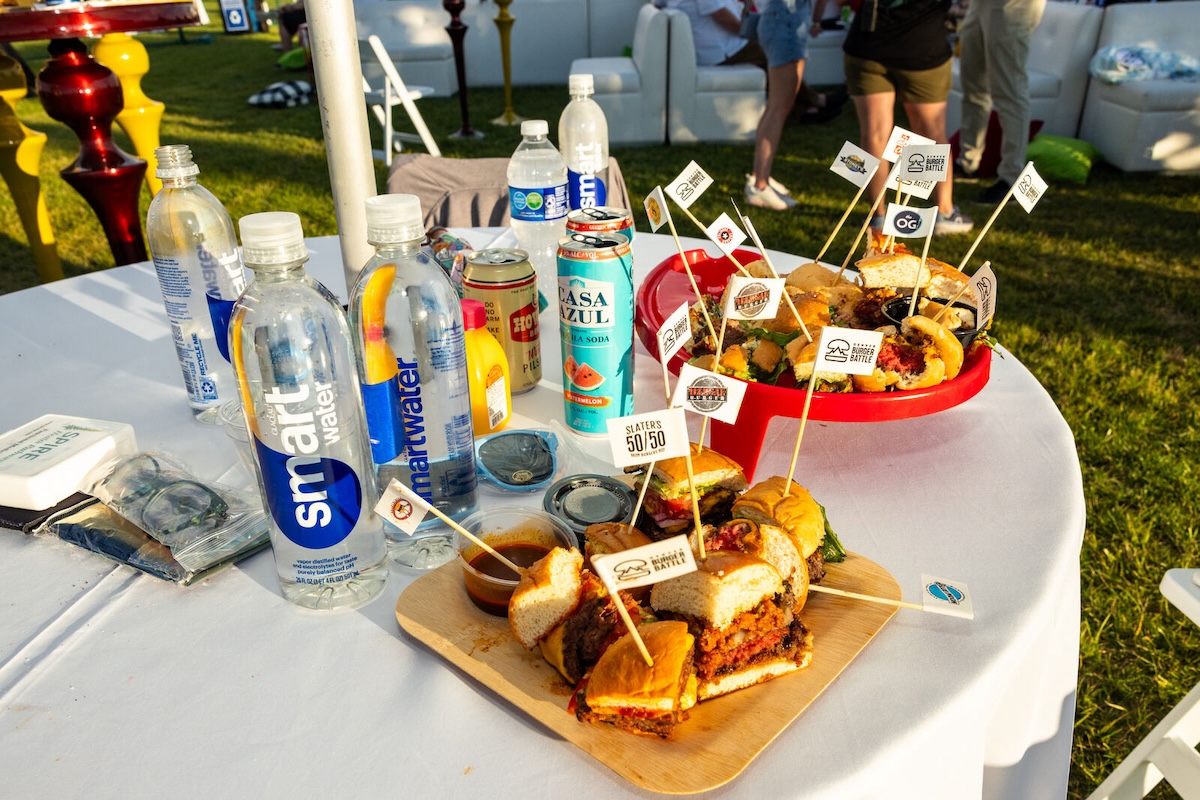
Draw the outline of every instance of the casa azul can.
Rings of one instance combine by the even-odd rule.
[[[632,269],[632,253],[628,237],[613,232],[599,235],[575,233],[560,240],[557,258],[560,329],[563,363],[563,380],[566,423],[573,431],[589,435],[607,435],[607,419],[633,413],[633,341],[634,295]]]

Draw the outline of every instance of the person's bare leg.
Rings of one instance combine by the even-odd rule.
[[[904,107],[912,132],[929,138],[940,144],[946,144],[948,140],[946,134],[946,102],[938,103],[906,103]],[[951,214],[954,206],[952,194],[953,188],[953,163],[947,165],[947,178],[936,186],[933,193],[939,212],[944,215]]]
[[[895,92],[887,92],[852,96],[860,128],[860,146],[874,157],[881,158],[894,124]],[[868,191],[869,199],[873,202],[883,190],[889,170],[885,161],[875,173],[870,181]]]
[[[803,75],[804,59],[768,69],[768,93],[766,106],[757,128],[753,166],[753,178],[757,189],[765,189],[768,183],[784,125],[795,101]]]

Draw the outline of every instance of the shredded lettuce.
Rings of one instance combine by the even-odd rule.
[[[833,530],[829,522],[825,507],[817,503],[822,513],[825,532],[821,548],[822,556],[826,562],[840,563],[845,560],[847,554],[837,535]]]

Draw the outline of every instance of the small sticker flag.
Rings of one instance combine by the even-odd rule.
[[[995,312],[997,296],[997,280],[989,262],[985,262],[969,280],[969,284],[977,300],[976,323],[978,328],[984,328],[992,318]]]
[[[706,230],[707,237],[714,242],[723,253],[729,255],[746,240],[747,236],[727,214],[723,212]]]
[[[670,408],[646,413],[607,419],[609,440],[614,466],[621,468],[648,463],[664,459],[685,456],[690,452],[690,443],[683,408]]]
[[[696,565],[687,535],[679,535],[667,539],[610,554],[593,556],[591,560],[592,568],[610,590],[627,590],[649,585],[696,571]]]
[[[935,144],[934,140],[914,133],[895,125],[883,152],[883,159],[889,162],[896,162],[900,157],[904,148],[910,145],[924,144],[929,145]]]
[[[772,318],[776,316],[785,287],[785,278],[760,278],[737,275],[732,275],[727,286],[723,314],[730,319],[751,320]]]
[[[893,203],[888,206],[882,230],[883,234],[905,238],[923,238],[931,235],[936,221],[937,207],[921,208],[900,205]]]
[[[880,165],[881,161],[853,143],[846,141],[831,167],[831,171],[860,188],[866,185],[871,179]]]
[[[674,202],[684,209],[689,208],[714,181],[695,161],[691,161],[685,169],[668,185],[666,192]]]
[[[951,155],[950,144],[911,144],[904,147],[898,162],[900,166],[899,180],[907,182],[922,180],[937,182],[943,181],[947,177]]]
[[[427,501],[397,479],[393,479],[374,508],[375,512],[384,519],[411,537],[432,508]]]
[[[883,332],[827,326],[821,329],[817,355],[814,364],[814,373],[829,372],[863,375],[869,375],[873,373],[883,338]]]
[[[656,186],[644,200],[645,209],[653,231],[656,231],[670,220],[670,212],[661,186]]]
[[[973,608],[967,585],[963,582],[946,580],[922,574],[922,605],[923,611],[967,619],[974,619]]]
[[[691,338],[689,308],[688,302],[683,302],[678,309],[667,318],[657,332],[657,340],[659,359],[665,365]]]
[[[684,363],[681,367],[678,379],[671,400],[671,405],[730,424],[735,424],[748,384],[743,381]]]
[[[1043,180],[1036,170],[1031,160],[1019,175],[1013,189],[1013,195],[1028,214],[1044,194],[1048,187],[1047,183]]]

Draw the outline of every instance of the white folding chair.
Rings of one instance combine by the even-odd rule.
[[[401,151],[405,141],[423,144],[431,155],[440,156],[440,149],[425,123],[416,105],[415,100],[433,95],[435,91],[431,87],[406,85],[378,36],[370,35],[366,41],[384,72],[382,86],[378,89],[373,88],[365,76],[362,80],[365,100],[383,129],[383,151],[371,151],[374,158],[384,160],[387,165],[391,166],[393,153]],[[417,131],[416,135],[393,130],[393,111],[396,105],[402,105]]]
[[[1198,684],[1150,733],[1090,796],[1087,800],[1141,800],[1164,778],[1184,800],[1200,800],[1200,755],[1195,748],[1200,739],[1200,684]],[[1200,626],[1200,569],[1173,569],[1166,572],[1159,589],[1167,599],[1194,622]]]

